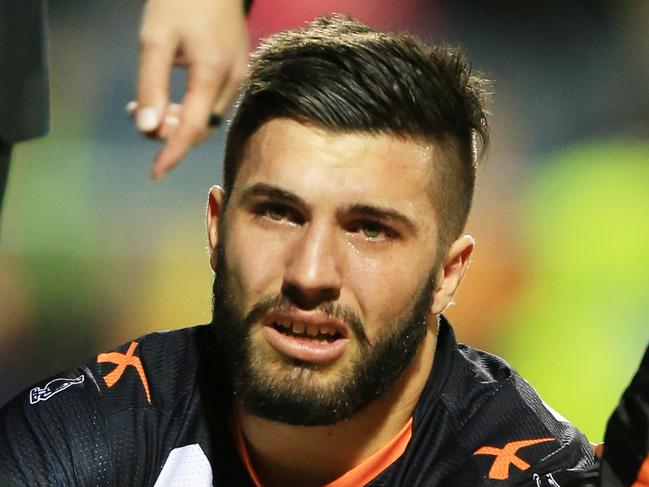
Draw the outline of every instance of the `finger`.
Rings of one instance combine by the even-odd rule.
[[[176,103],[170,103],[167,107],[163,115],[162,120],[158,128],[154,131],[143,134],[148,138],[165,140],[172,136],[179,125],[181,116],[182,106]],[[137,110],[137,102],[131,101],[126,104],[125,109],[128,114],[133,118]]]
[[[179,125],[170,130],[166,145],[157,155],[153,163],[151,174],[154,179],[160,179],[178,164],[187,151],[199,140],[205,128],[199,129],[193,127],[189,127],[185,122],[184,126],[181,118]]]
[[[207,124],[211,109],[214,103],[215,95],[223,82],[223,69],[217,65],[206,63],[193,65],[189,69],[189,74],[187,91],[183,101],[180,125],[153,163],[152,174],[154,178],[159,179],[176,165],[193,144],[203,137],[207,128]]]
[[[230,73],[223,88],[217,97],[216,101],[213,106],[213,113],[218,115],[223,116],[231,105],[237,93],[246,79],[248,72],[247,57],[245,57],[243,63],[239,63]]]
[[[182,122],[173,132],[169,137],[165,146],[157,155],[153,163],[151,171],[151,175],[154,179],[159,180],[178,164],[182,158],[192,146],[196,137],[194,134],[189,132],[186,127],[182,127]]]
[[[160,128],[158,131],[157,136],[160,139],[166,140],[173,136],[180,124],[180,119],[176,116],[167,114],[163,118]]]
[[[143,28],[141,35],[140,60],[139,76],[137,90],[137,100],[136,123],[139,130],[143,132],[151,132],[159,128],[168,100],[169,82],[176,48],[176,44],[173,39],[166,35]]]
[[[216,99],[220,97],[220,94],[227,85],[230,75],[230,66],[216,62],[208,63],[204,62],[195,64],[189,68],[187,90],[182,103],[182,123],[191,127],[195,127],[201,131],[206,127],[209,116],[212,112]]]
[[[182,105],[178,103],[170,103],[167,107],[166,114],[174,116],[180,119],[182,112]]]
[[[175,103],[173,103],[168,106],[160,127],[156,134],[157,139],[166,140],[173,136],[180,124],[180,120],[182,111],[182,105]]]

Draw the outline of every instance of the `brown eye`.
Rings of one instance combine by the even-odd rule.
[[[290,206],[276,203],[264,203],[254,207],[254,213],[259,216],[271,221],[281,223],[286,223],[299,225],[304,223],[304,217],[300,212]]]
[[[268,205],[265,212],[267,217],[273,220],[278,221],[284,220],[288,215],[288,211],[285,207],[278,205]]]

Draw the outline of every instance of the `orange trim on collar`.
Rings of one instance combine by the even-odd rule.
[[[402,429],[386,444],[382,448],[358,465],[337,479],[324,487],[355,487],[367,484],[385,470],[403,454],[412,436],[412,418],[411,416]]]
[[[234,409],[231,415],[231,428],[233,431],[237,451],[256,487],[263,487],[263,485],[257,476],[252,464],[241,426],[239,422],[237,413]]]
[[[640,468],[637,477],[636,481],[633,483],[631,487],[649,487],[649,455],[647,455]]]
[[[333,481],[322,487],[356,487],[360,485],[365,485],[385,470],[403,454],[412,436],[412,416],[400,431],[384,446],[361,463]],[[235,412],[232,416],[232,425],[237,451],[256,487],[263,487],[253,467],[242,430]]]

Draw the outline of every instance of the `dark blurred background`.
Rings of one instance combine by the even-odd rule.
[[[491,108],[492,148],[480,175],[476,201],[468,229],[477,239],[477,253],[450,316],[461,339],[501,355],[513,364],[552,406],[586,432],[593,441],[601,441],[606,420],[638,364],[649,337],[649,2],[642,0],[549,2],[517,2],[346,0],[256,0],[249,21],[252,45],[276,30],[298,26],[320,13],[345,12],[381,29],[406,30],[431,40],[463,45],[476,69],[494,81],[494,100]],[[209,186],[220,181],[223,133],[193,151],[175,171],[159,184],[148,179],[150,164],[159,146],[138,136],[123,108],[133,98],[137,67],[137,33],[142,3],[128,0],[50,2],[50,54],[52,101],[52,131],[46,138],[18,145],[6,197],[0,251],[0,405],[32,382],[145,333],[209,321],[212,274],[207,261],[204,215]],[[179,97],[183,86],[183,73],[175,73],[174,92]]]

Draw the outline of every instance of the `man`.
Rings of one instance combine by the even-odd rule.
[[[206,136],[210,120],[215,127],[246,75],[248,48],[245,14],[252,0],[150,0],[145,3],[140,33],[141,47],[137,100],[131,109],[138,129],[149,137],[165,140],[165,145],[152,163],[152,177],[159,179],[178,163],[191,146]],[[0,0],[0,210],[8,179],[11,153],[14,143],[46,134],[49,124],[46,25],[46,4],[44,0]],[[180,105],[169,101],[169,81],[173,65],[186,66],[188,73],[188,87]]]
[[[251,73],[228,133],[224,170],[224,189],[211,188],[207,219],[211,266],[215,270],[213,323],[208,325],[146,336],[31,388],[0,411],[0,468],[13,484],[96,485],[283,485],[378,486],[576,485],[594,463],[591,447],[581,433],[543,404],[532,388],[498,357],[456,343],[451,327],[441,315],[454,296],[473,252],[473,239],[462,234],[472,200],[476,166],[488,138],[484,105],[488,83],[473,75],[460,54],[451,48],[432,48],[409,36],[378,33],[349,18],[318,19],[306,29],[278,34],[262,45],[253,57]]]

